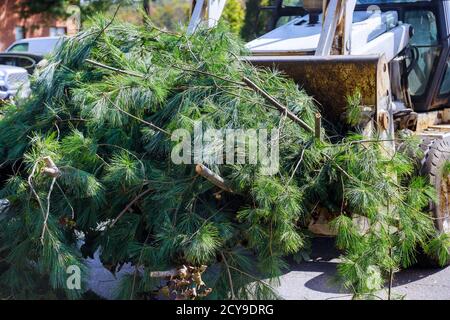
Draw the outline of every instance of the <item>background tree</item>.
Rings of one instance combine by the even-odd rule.
[[[136,12],[140,8],[151,17],[151,19],[155,25],[172,30],[176,29],[181,25],[186,24],[189,19],[191,6],[191,0],[90,0],[86,1],[78,0],[44,0],[40,1],[28,0],[23,0],[18,2],[16,10],[25,19],[37,14],[43,15],[49,18],[53,18],[57,17],[64,18],[70,15],[67,9],[71,4],[80,7],[82,23],[86,21],[95,14],[114,11],[117,5],[121,5],[121,9],[118,15],[123,20],[135,23],[138,23],[142,16]],[[223,14],[223,18],[233,33],[239,34],[244,24],[245,16],[245,5],[244,0],[228,0]],[[251,5],[252,12],[249,17],[255,14],[255,7]],[[247,25],[251,25],[254,22],[248,18]],[[249,35],[254,34],[256,32],[250,32]]]
[[[248,41],[254,39],[266,30],[266,25],[265,21],[268,21],[269,16],[267,12],[260,11],[260,7],[269,5],[271,0],[246,0],[246,8],[244,22],[241,32],[241,36],[244,40]]]
[[[150,0],[144,0],[143,2],[143,6],[144,10],[147,14],[148,15],[150,15]]]
[[[191,0],[156,0],[151,3],[150,18],[154,24],[171,30],[178,29],[176,28],[187,23],[189,19],[191,7]],[[240,32],[244,23],[245,15],[245,4],[243,0],[228,0],[223,13],[222,19],[227,22],[227,25],[234,34],[240,34]]]
[[[96,14],[109,11],[117,5],[120,5],[124,7],[133,6],[143,6],[146,1],[140,0],[64,0],[42,0],[38,1],[34,0],[22,0],[16,3],[16,9],[22,18],[27,19],[35,15],[39,14],[47,18],[67,18],[71,13],[67,10],[70,5],[75,5],[79,7],[81,11],[81,17],[84,22],[90,17]]]
[[[242,0],[228,0],[223,13],[222,17],[226,22],[232,32],[236,34],[239,34],[244,24],[245,14],[245,6]]]
[[[16,8],[17,12],[19,12],[21,17],[25,19],[37,14],[43,14],[49,16],[64,16],[66,13],[66,8],[69,4],[70,0],[43,0],[39,1],[31,0],[22,0],[16,3]]]
[[[157,26],[171,30],[177,29],[181,25],[186,24],[189,18],[191,6],[191,0],[158,0],[156,1],[152,1],[149,7],[149,15],[152,22]]]

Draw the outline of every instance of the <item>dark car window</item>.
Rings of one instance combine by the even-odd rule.
[[[36,66],[43,58],[42,56],[32,55],[21,53],[0,53],[0,65],[6,65],[24,68],[28,71],[29,74],[33,74],[34,70],[35,70]]]
[[[7,65],[25,68],[25,69],[34,67],[36,63],[35,61],[30,58],[20,57],[10,57],[6,56],[4,57],[0,56],[0,65]]]

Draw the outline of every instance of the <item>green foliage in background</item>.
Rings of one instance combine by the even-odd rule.
[[[246,7],[244,24],[241,31],[241,35],[244,40],[249,41],[254,39],[265,31],[270,17],[267,12],[260,11],[260,6],[266,6],[270,4],[270,0],[246,0]]]
[[[223,12],[222,17],[227,23],[229,27],[230,31],[236,34],[240,34],[240,32],[244,24],[245,13],[245,9],[241,0],[228,0],[225,7]]]
[[[77,5],[81,10],[81,16],[82,20],[86,20],[96,14],[106,12],[117,5],[127,6],[138,3],[137,1],[131,0],[90,0],[86,1],[76,0],[21,0],[16,3],[16,9],[22,18],[28,18],[35,15],[42,15],[46,18],[65,18],[71,13],[66,10],[71,5]]]
[[[180,28],[180,26],[187,24],[189,20],[190,13],[191,7],[191,1],[187,0],[159,0],[157,1],[152,1],[150,5],[150,18],[154,24],[160,27],[166,28],[169,30],[176,30]],[[129,14],[133,14],[130,11]]]
[[[39,14],[43,14],[47,16],[57,17],[66,15],[66,9],[69,4],[70,0],[42,0],[38,1],[34,0],[23,0],[15,2],[15,8],[22,18],[26,19],[34,15]]]
[[[402,153],[388,154],[378,140],[365,143],[361,135],[354,132],[333,145],[326,136],[321,142],[267,104],[263,98],[242,83],[242,76],[250,78],[312,127],[317,109],[312,99],[293,82],[277,72],[258,69],[236,58],[246,53],[235,36],[219,27],[213,30],[201,30],[191,37],[161,30],[148,21],[140,26],[99,18],[91,28],[66,41],[33,80],[33,97],[6,108],[0,126],[0,159],[11,172],[0,194],[11,201],[11,209],[0,216],[0,292],[3,297],[19,298],[64,296],[78,298],[84,290],[66,290],[67,266],[78,265],[83,270],[84,258],[101,249],[101,262],[112,271],[127,263],[135,265],[135,272],[123,280],[119,298],[135,299],[152,297],[158,281],[150,277],[150,271],[166,270],[183,265],[208,265],[203,281],[214,290],[208,298],[277,298],[272,286],[287,267],[285,257],[309,248],[308,226],[319,206],[336,215],[333,224],[337,233],[337,246],[343,250],[343,262],[338,266],[345,285],[359,295],[370,294],[381,288],[389,274],[414,262],[417,246],[444,253],[443,246],[449,239],[435,236],[431,219],[422,209],[434,195],[425,181],[416,177],[412,158]],[[175,165],[170,158],[172,148],[178,143],[165,133],[181,128],[193,133],[193,121],[202,121],[204,129],[276,129],[280,134],[280,170],[275,176],[262,175],[260,165],[203,163],[228,181],[234,193],[221,190],[196,173],[194,164]],[[51,157],[62,174],[54,179],[42,173],[46,157]],[[211,154],[217,145],[213,141],[205,146],[204,154]],[[418,141],[404,139],[408,148],[414,151]],[[85,60],[89,58],[114,69],[93,65]],[[357,218],[365,219],[367,228],[361,228]],[[85,244],[78,248],[84,236]]]

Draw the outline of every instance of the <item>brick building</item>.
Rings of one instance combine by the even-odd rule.
[[[71,35],[75,34],[77,31],[78,25],[75,18],[71,17],[66,20],[62,19],[53,19],[39,15],[36,15],[26,19],[21,18],[14,5],[21,0],[0,0],[0,52],[5,50],[9,45],[15,41],[23,38],[38,37],[55,36],[64,34]]]

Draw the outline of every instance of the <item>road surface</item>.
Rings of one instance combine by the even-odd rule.
[[[313,240],[312,261],[298,264],[290,260],[290,269],[282,276],[277,290],[281,297],[285,299],[303,300],[346,299],[352,299],[351,294],[342,289],[335,279],[339,253],[333,246],[334,240],[330,238],[317,238]],[[450,300],[450,267],[443,269],[434,269],[412,268],[400,272],[395,275],[393,291],[393,296],[397,298],[414,299]],[[135,271],[131,266],[124,266],[116,278],[102,266],[96,252],[96,259],[88,259],[90,270],[89,286],[97,294],[107,299],[113,299],[115,294],[118,283],[123,275]],[[387,292],[383,291],[377,295],[385,298]]]
[[[303,262],[299,264],[292,261],[290,270],[282,276],[277,290],[284,299],[304,300],[305,299],[313,300],[334,299],[351,299],[351,295],[343,289],[336,281],[336,267],[338,262],[339,252],[333,247],[333,239],[329,238],[316,238],[313,242],[313,254],[311,262]],[[394,297],[410,300],[450,300],[450,267],[443,269],[427,269],[416,267],[395,274],[394,285],[392,291]],[[381,297],[386,297],[386,290],[377,294]]]

